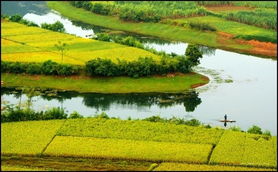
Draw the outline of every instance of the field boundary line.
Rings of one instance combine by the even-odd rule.
[[[50,144],[54,139],[57,135],[58,132],[63,126],[67,120],[66,118],[62,124],[61,124],[60,128],[57,129],[54,135],[49,142],[50,143],[47,143],[45,147],[43,149],[39,155],[42,156],[43,154]]]

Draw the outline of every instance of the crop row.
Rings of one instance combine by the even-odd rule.
[[[207,162],[208,156],[211,150],[212,145],[204,144],[197,144],[177,143],[161,142],[145,141],[131,140],[109,139],[107,138],[105,139],[86,137],[57,136],[56,136],[47,148],[44,154],[48,155],[61,156],[75,156],[84,157],[107,158],[111,159],[116,158],[125,159],[146,160],[161,161],[196,162],[203,163]]]
[[[178,125],[167,123],[162,123],[160,122],[154,123],[146,121],[130,121],[126,120],[110,119],[92,118],[90,119],[77,119],[67,120],[63,126],[58,132],[57,135],[64,136],[90,137],[103,138],[124,139],[139,140],[143,140],[165,142],[179,142],[188,143],[211,144],[217,144],[224,130],[214,129],[209,129],[202,127],[194,127],[183,125]]]
[[[265,28],[277,30],[277,12],[273,10],[257,9],[253,11],[241,11],[231,12],[223,15],[223,17],[229,20],[231,20],[247,24]]]
[[[225,131],[214,151],[211,157],[210,163],[221,163],[230,164],[243,165],[256,166],[277,167],[277,158],[276,156],[277,150],[274,145],[277,143],[273,143],[276,141],[275,137],[264,136],[260,135],[242,133],[238,132]]]

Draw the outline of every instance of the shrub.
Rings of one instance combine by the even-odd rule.
[[[27,64],[26,73],[31,74],[41,74],[42,72],[41,73],[42,65],[43,64],[35,63],[30,63],[28,66]]]
[[[190,119],[192,120],[185,121],[184,124],[187,125],[193,126],[197,126],[201,125],[201,122],[199,120],[195,119]]]
[[[45,111],[44,116],[43,114],[43,118],[44,120],[55,119],[65,119],[67,118],[67,114],[65,112],[63,108],[57,107],[59,108],[53,108],[49,110]]]
[[[19,22],[22,18],[20,15],[16,14],[17,15],[10,16],[9,19],[10,21],[15,22]]]
[[[35,23],[34,22],[23,19],[22,18],[19,22],[19,23],[24,24],[28,26],[33,26],[37,27],[39,26]]]
[[[68,118],[73,119],[79,118],[83,118],[84,117],[77,112],[75,110],[74,112],[70,114]]]
[[[238,126],[233,126],[229,128],[230,130],[235,131],[241,131],[241,128]]]
[[[165,122],[165,119],[160,117],[161,116],[153,116],[143,119],[144,121],[157,122]]]
[[[50,60],[47,60],[49,61],[44,61],[46,62],[42,63],[42,73],[46,75],[58,75],[57,68],[58,63],[54,62]]]
[[[214,31],[212,32],[216,31],[216,28],[212,26],[208,25],[210,24],[204,23],[190,22],[189,25],[192,29],[195,29],[203,31]]]
[[[100,118],[109,119],[109,116],[104,112],[101,113],[96,115],[93,117]]]
[[[41,28],[42,28],[54,31],[61,32],[65,32],[65,30],[64,25],[59,21],[54,22],[56,23],[51,24],[43,23],[41,24]]]
[[[262,134],[267,136],[271,136],[271,132],[269,130],[265,130]]]
[[[65,76],[77,74],[81,72],[81,67],[67,64],[59,64],[50,60],[49,60],[42,63],[27,63],[13,62],[9,62],[1,61],[1,72],[21,73],[34,74],[54,75],[60,75]]]
[[[190,66],[189,64],[190,68],[199,64],[200,64],[200,58],[202,58],[202,54],[203,55],[201,51],[199,50],[197,45],[189,44],[186,50],[186,54],[185,52],[186,58],[187,56],[190,64]]]
[[[249,133],[258,134],[262,134],[261,128],[258,126],[254,125],[246,131]]]

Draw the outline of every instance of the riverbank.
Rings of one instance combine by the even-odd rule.
[[[183,27],[170,25],[171,24],[153,23],[142,23],[124,22],[115,17],[99,15],[93,13],[80,8],[76,8],[72,6],[66,2],[62,2],[52,1],[47,3],[49,7],[59,12],[63,15],[69,18],[77,21],[81,21],[85,23],[101,26],[113,29],[136,33],[146,35],[155,36],[164,39],[177,41],[181,41],[205,45],[226,50],[233,51],[246,54],[250,54],[265,57],[272,57],[276,58],[277,48],[272,49],[277,46],[277,44],[269,43],[266,45],[271,44],[270,46],[264,46],[264,50],[259,49],[257,44],[263,44],[265,43],[257,41],[255,45],[253,41],[244,41],[240,39],[233,39],[226,34],[220,31],[215,33],[213,32],[204,32],[198,31]],[[243,35],[246,29],[247,33],[245,34],[250,34],[250,27],[254,31],[258,30],[268,32],[268,30],[242,24],[238,23],[242,28],[247,28],[240,31]],[[71,11],[75,11],[75,14],[71,13]],[[227,23],[231,23],[229,20]]]
[[[161,93],[176,93],[183,92],[192,88],[207,84],[209,81],[208,77],[200,74],[195,73],[181,74],[175,75],[175,74],[163,76],[142,77],[138,78],[122,77],[95,77],[77,76],[63,77],[55,76],[33,75],[12,74],[6,73],[1,73],[1,80],[4,81],[4,87],[21,87],[25,86],[30,87],[49,88],[53,89],[71,91],[76,91],[82,93],[86,92],[95,93],[148,93],[152,92]]]
[[[109,119],[98,117],[91,118],[37,121],[11,122],[1,124],[1,148],[1,153],[2,165],[6,166],[16,166],[28,168],[39,168],[47,166],[51,169],[57,169],[66,168],[68,163],[76,164],[67,168],[68,170],[87,169],[115,169],[166,170],[177,169],[182,170],[201,169],[214,170],[218,169],[243,170],[267,170],[265,171],[277,170],[276,154],[277,150],[276,136],[273,137],[264,135],[253,134],[216,128],[206,128],[202,126],[197,127],[180,124],[132,120]],[[98,163],[99,159],[103,159],[102,163]],[[37,146],[31,146],[30,143],[31,143]],[[56,165],[50,163],[54,161]],[[126,134],[122,134],[124,130]]]

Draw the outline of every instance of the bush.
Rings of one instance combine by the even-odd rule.
[[[31,21],[25,20],[26,19],[21,19],[19,22],[19,23],[24,24],[28,26],[33,26],[38,27],[38,25]]]
[[[10,16],[9,19],[10,21],[15,22],[19,22],[22,18],[20,15],[16,14],[17,15]]]
[[[262,131],[260,127],[255,125],[254,125],[246,131],[249,133],[258,134],[262,134]]]
[[[153,116],[143,119],[144,121],[157,122],[165,122],[165,119],[160,117],[161,116]]]
[[[84,117],[77,112],[75,110],[74,112],[70,114],[68,118],[71,119],[82,118]]]
[[[59,21],[56,22],[52,24],[43,23],[41,24],[41,28],[42,28],[54,31],[61,32],[65,32],[65,29],[63,24]]]
[[[214,31],[212,32],[216,31],[216,28],[212,26],[208,25],[210,24],[204,23],[190,22],[189,25],[192,29],[195,29],[203,31]]]
[[[31,74],[41,74],[42,73],[41,68],[42,70],[42,64],[36,63],[30,63],[28,66],[27,64],[26,73]]]
[[[43,62],[42,65],[42,73],[46,75],[58,75],[58,73],[56,69],[57,69],[58,63],[54,62],[50,60]]]
[[[54,75],[59,75],[66,76],[78,74],[81,72],[81,67],[67,64],[59,64],[50,60],[49,60],[42,63],[27,63],[13,62],[9,62],[1,61],[1,72],[20,73],[35,74]]]
[[[233,127],[228,128],[233,131],[241,131],[241,128],[237,126],[233,126]]]
[[[269,130],[265,130],[262,134],[267,136],[271,136],[271,132]]]
[[[59,107],[57,108],[53,108],[49,110],[45,111],[44,116],[43,114],[43,118],[44,120],[55,119],[65,119],[67,118],[67,114],[65,113],[64,109],[63,109]]]
[[[201,122],[199,120],[195,119],[190,119],[192,120],[185,121],[184,124],[186,125],[193,126],[197,126],[201,125]]]
[[[190,64],[187,65],[191,66],[188,68],[190,68],[199,64],[200,64],[200,58],[202,58],[202,54],[203,55],[201,51],[199,50],[197,45],[189,44],[186,50],[186,53],[185,54],[188,59]]]
[[[108,115],[104,112],[101,113],[94,116],[97,118],[99,118],[110,119]]]

